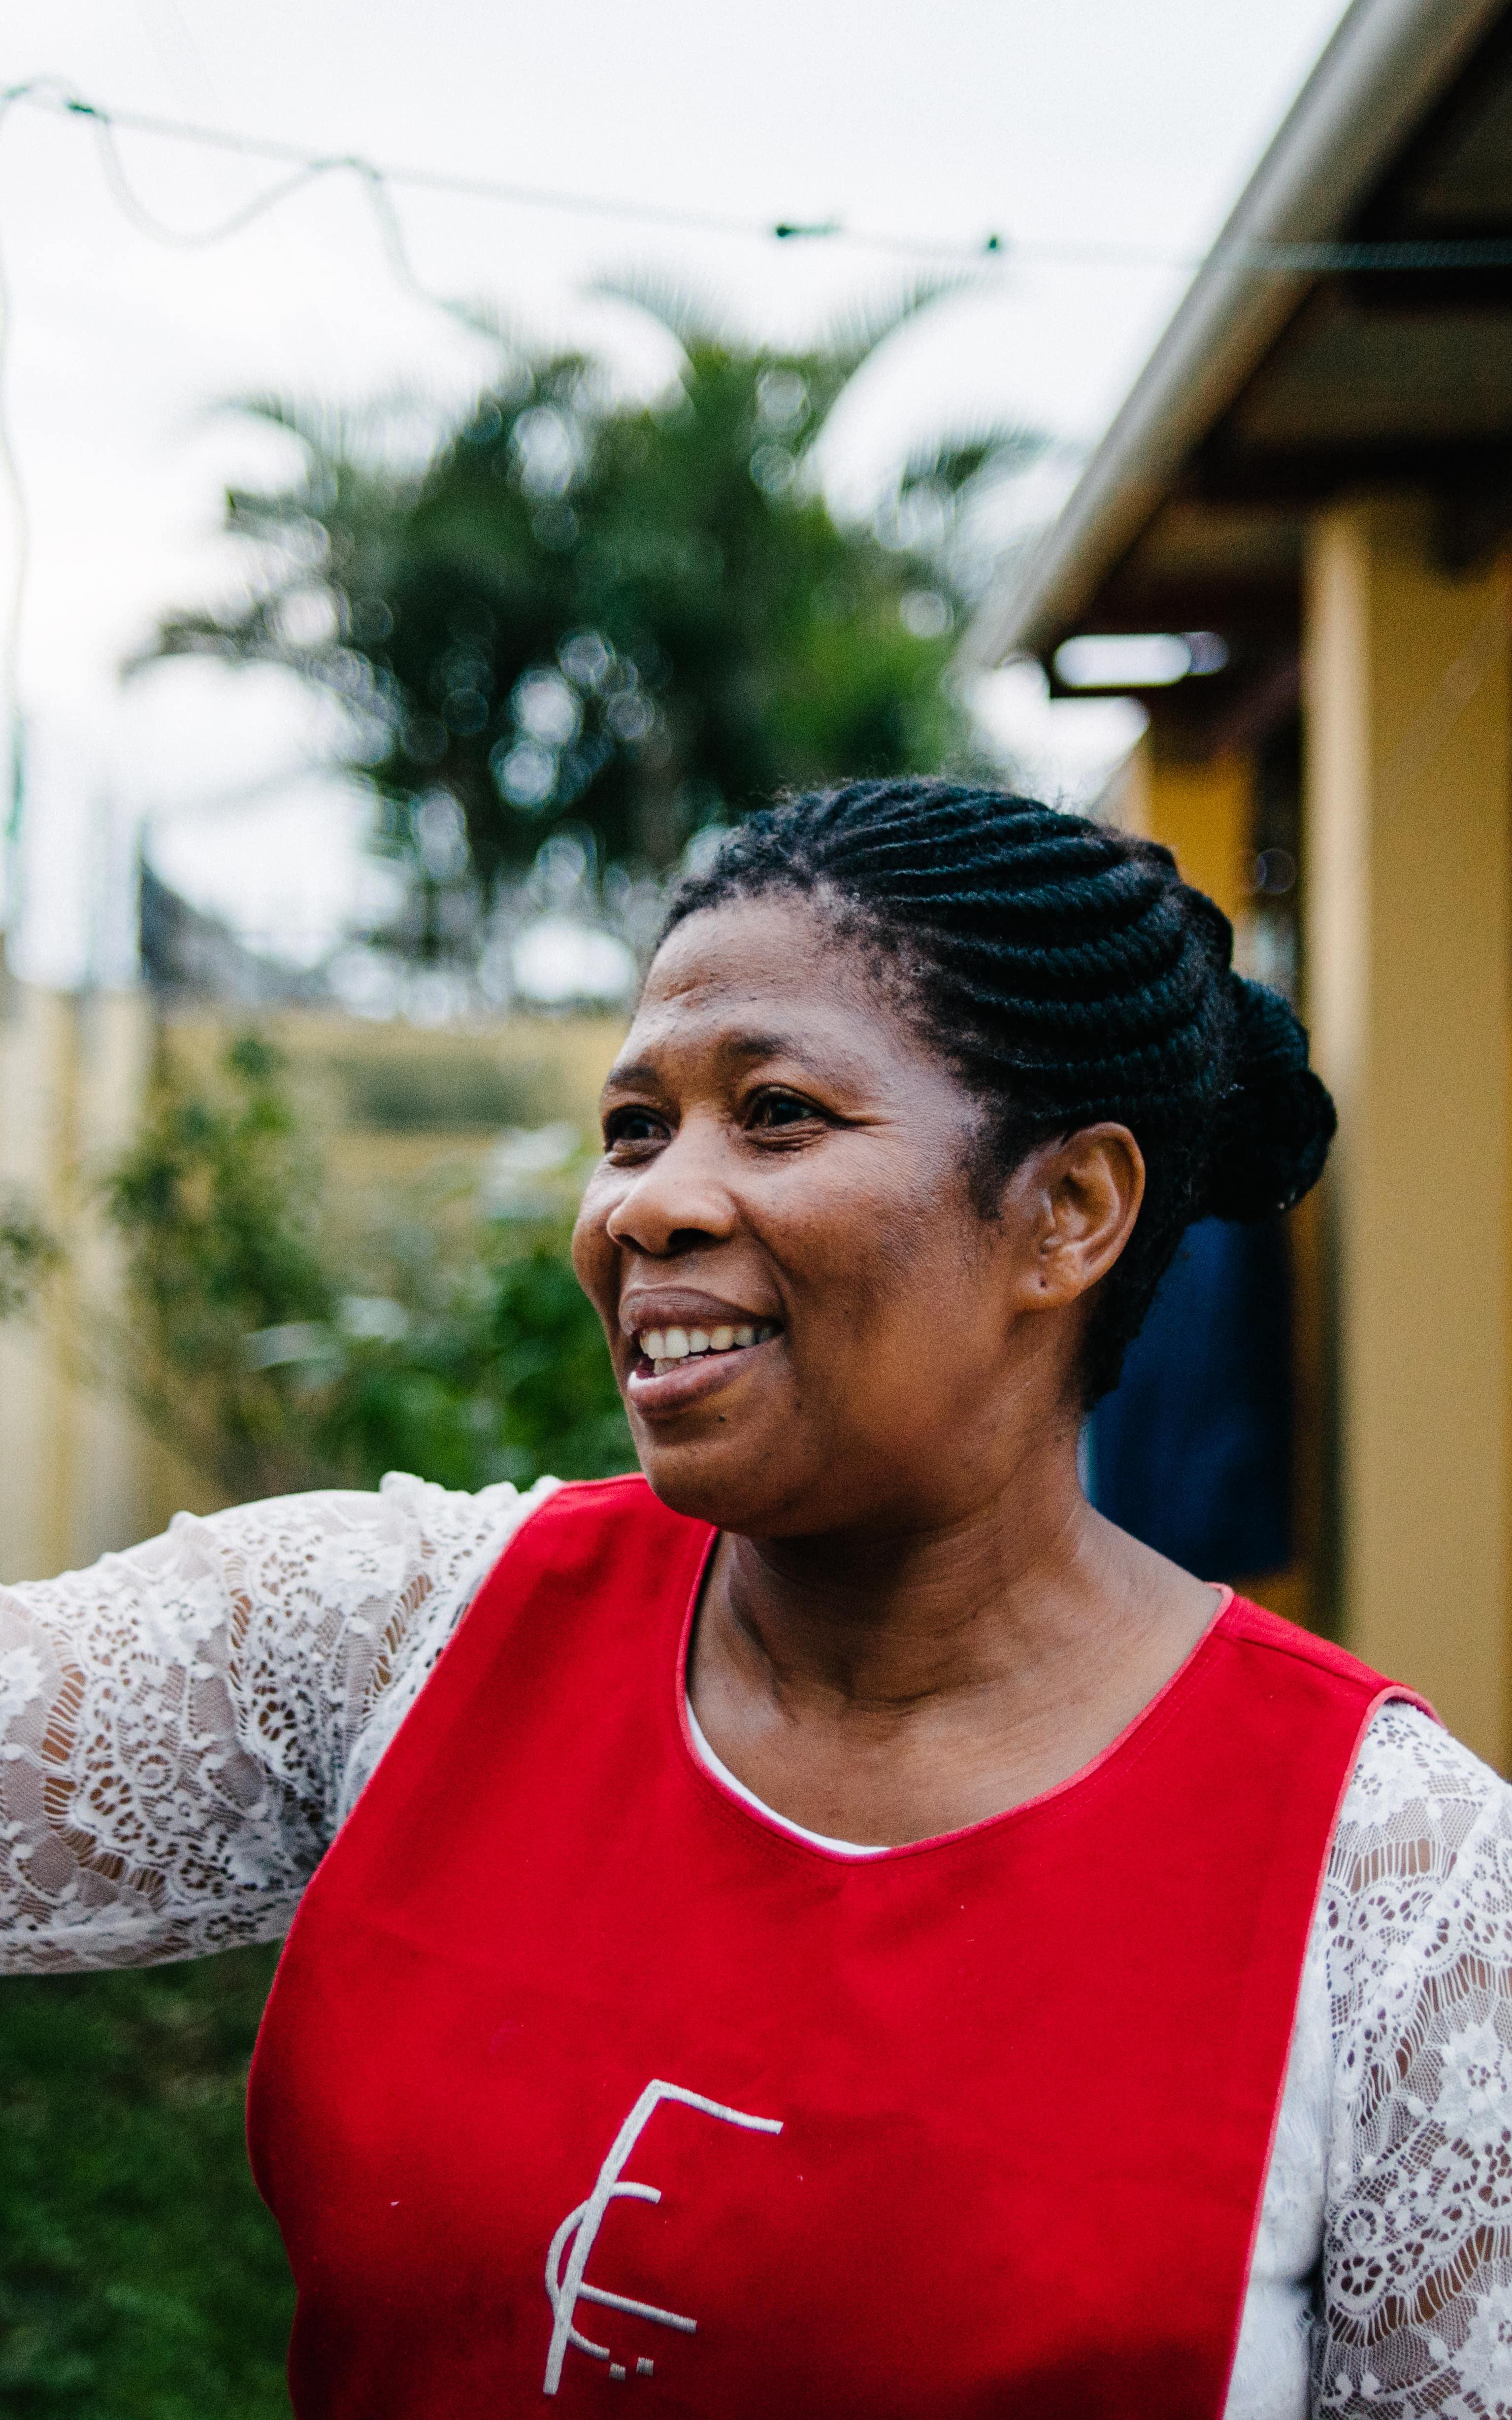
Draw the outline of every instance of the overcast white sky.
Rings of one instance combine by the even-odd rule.
[[[1209,240],[1343,9],[1334,0],[763,0],[758,9],[681,0],[6,0],[0,11],[0,84],[53,74],[90,100],[385,161],[764,221],[831,219],[913,240],[1127,243],[1180,261]],[[359,805],[306,771],[321,735],[281,678],[165,666],[122,692],[116,668],[165,606],[201,597],[236,575],[217,525],[226,478],[257,474],[270,457],[217,402],[253,390],[352,402],[401,388],[433,400],[462,397],[487,371],[486,350],[396,287],[357,180],[334,177],[208,250],[160,245],[131,225],[109,190],[87,121],[13,107],[0,124],[0,246],[12,305],[6,387],[32,544],[20,652],[32,755],[23,966],[39,979],[70,983],[120,963],[109,908],[138,818],[151,814],[158,861],[193,895],[257,932],[313,946],[347,913],[363,882]],[[858,497],[919,434],[944,424],[1007,414],[1084,442],[1103,426],[1180,292],[1180,268],[1066,267],[1029,260],[990,271],[972,295],[936,309],[879,360],[835,437],[833,481]],[[859,295],[893,291],[917,263],[850,247],[671,233],[654,225],[403,192],[397,197],[412,260],[427,286],[488,301],[529,330],[579,330],[649,380],[661,359],[625,310],[582,299],[594,276],[650,267],[692,280],[753,331],[805,334]],[[224,219],[277,175],[245,157],[127,134],[122,156],[143,202],[185,232]],[[5,502],[0,543],[12,557],[16,527]]]

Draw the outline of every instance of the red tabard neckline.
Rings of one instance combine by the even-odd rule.
[[[1165,1689],[1103,1757],[1060,1789],[969,1830],[868,1860],[825,1854],[764,1820],[696,1761],[682,1725],[682,1641],[711,1537],[632,1479],[563,1488],[530,1518],[494,1568],[308,1889],[281,1962],[253,2065],[248,2132],[257,2182],[281,2225],[300,2294],[289,2376],[298,2420],[491,2420],[524,2412],[770,2420],[1221,2420],[1304,1957],[1333,1826],[1366,1722],[1391,1686],[1342,1652],[1235,1599]]]

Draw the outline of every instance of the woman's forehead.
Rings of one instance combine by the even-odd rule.
[[[875,955],[860,945],[856,936],[839,928],[822,903],[805,894],[779,892],[730,899],[695,911],[677,923],[656,953],[642,994],[641,1008],[690,995],[702,1001],[735,992],[793,1001],[799,995],[843,995],[862,1013],[886,1013],[890,1004],[879,984]]]
[[[774,950],[816,961],[843,954],[843,946],[818,904],[804,894],[782,890],[748,895],[734,894],[714,905],[699,908],[677,922],[657,949],[648,981],[675,979],[684,968],[737,961],[758,965],[769,963]]]
[[[678,923],[659,947],[650,967],[637,1016],[668,1004],[687,1002],[711,1008],[736,1000],[785,1001],[790,1021],[796,998],[844,996],[857,1007],[866,1007],[872,988],[864,958],[806,898],[766,893],[698,910]]]
[[[656,954],[615,1072],[621,1081],[629,1067],[690,1053],[714,1057],[734,1069],[762,1061],[788,1058],[856,1073],[885,1058],[918,1056],[919,1042],[879,988],[861,954],[847,946],[801,901],[761,899],[700,911],[676,926]]]

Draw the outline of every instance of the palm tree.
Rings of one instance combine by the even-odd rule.
[[[945,676],[962,593],[955,537],[973,495],[1032,459],[1042,441],[1009,427],[933,448],[906,464],[882,513],[870,524],[841,523],[827,507],[814,472],[814,444],[841,394],[880,343],[941,292],[925,287],[882,318],[803,353],[741,346],[683,299],[630,292],[678,341],[683,369],[674,395],[648,407],[614,399],[594,365],[579,355],[507,355],[501,374],[414,472],[384,460],[356,426],[267,401],[248,407],[302,440],[303,471],[281,489],[228,495],[226,526],[256,546],[259,570],[241,599],[223,609],[174,613],[140,662],[174,654],[281,664],[337,695],[351,709],[349,756],[378,800],[376,846],[409,868],[424,913],[410,918],[409,945],[428,955],[471,946],[489,900],[564,826],[586,837],[600,862],[662,873],[701,828],[733,819],[781,786],[963,762],[971,753],[970,729]]]

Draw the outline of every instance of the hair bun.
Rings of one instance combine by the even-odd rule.
[[[1231,975],[1234,1031],[1233,1078],[1219,1112],[1204,1206],[1208,1216],[1249,1223],[1291,1209],[1319,1177],[1337,1125],[1331,1094],[1308,1064],[1306,1032],[1285,999],[1277,992],[1241,976]]]

